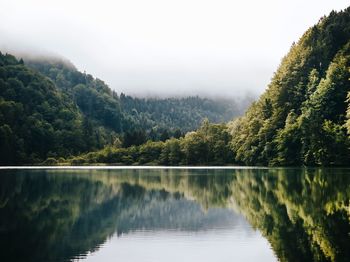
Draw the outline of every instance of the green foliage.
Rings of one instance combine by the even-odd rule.
[[[200,128],[200,123],[207,118],[214,123],[226,121],[242,111],[239,103],[225,100],[217,101],[197,97],[158,99],[133,98],[122,93],[120,97],[102,81],[79,71],[68,62],[57,59],[30,59],[20,62],[10,55],[0,55],[0,139],[2,163],[37,163],[49,157],[65,157],[68,162],[77,164],[90,163],[189,165],[219,165],[230,164],[295,166],[299,165],[316,166],[348,165],[350,161],[350,40],[350,8],[340,12],[333,12],[307,31],[283,59],[265,93],[248,110],[244,115],[225,126],[221,124],[212,125],[205,121]],[[117,138],[118,146],[112,147]],[[85,152],[101,150],[90,154]],[[75,158],[69,156],[83,154]],[[26,65],[36,70],[29,69]]]
[[[100,122],[103,126],[111,129],[117,132],[121,132],[121,113],[120,106],[117,100],[107,94],[100,94],[96,89],[82,84],[77,84],[73,89],[73,96],[75,99],[75,101],[80,109],[84,113],[86,117],[94,120]]]
[[[133,145],[128,147],[120,147],[108,146],[101,150],[96,152],[92,152],[68,159],[57,163],[62,164],[81,164],[102,163],[107,164],[130,165],[130,164],[143,165],[223,165],[232,163],[233,155],[229,143],[232,138],[228,132],[227,127],[223,124],[211,124],[206,119],[198,130],[187,133],[185,137],[169,139],[163,142],[161,141],[155,142],[150,140],[145,143],[137,145]],[[137,139],[138,132],[136,131],[134,139]]]
[[[135,98],[122,93],[120,96],[120,102],[125,116],[124,125],[126,130],[131,128],[138,129],[142,129],[146,131],[151,139],[164,141],[168,138],[174,136],[179,136],[178,132],[187,132],[192,131],[198,128],[203,120],[207,118],[212,122],[216,123],[225,122],[243,113],[245,106],[245,100],[242,105],[234,100],[229,100],[221,99],[215,100],[204,98],[195,97],[177,98],[158,99],[154,98]]]
[[[248,110],[245,115],[229,125],[233,137],[232,148],[235,153],[235,161],[250,165],[306,165],[310,166],[321,165],[348,165],[350,158],[350,141],[346,131],[345,125],[349,126],[349,108],[347,98],[350,88],[350,8],[338,13],[333,12],[327,17],[320,20],[318,24],[308,30],[302,37],[297,44],[293,44],[288,55],[284,57],[267,90]]]
[[[79,72],[70,62],[60,59],[51,57],[47,58],[36,58],[30,57],[25,60],[25,64],[48,77],[53,81],[58,89],[65,95],[66,99],[72,100],[78,107],[81,112],[91,123],[96,129],[100,128],[113,130],[115,132],[121,132],[123,118],[118,97],[101,79],[95,79],[89,74]]]
[[[347,114],[347,118],[346,125],[348,135],[350,135],[350,92],[349,90],[346,102],[348,102]]]
[[[62,96],[56,89],[53,83],[46,78],[17,61],[14,57],[7,54],[3,56],[0,52],[1,75],[0,81],[0,164],[21,164],[37,162],[46,159],[50,154],[57,155],[65,155],[76,154],[92,148],[86,148],[84,144],[84,138],[81,128],[82,118],[74,104],[67,101]]]
[[[205,117],[212,122],[218,123],[227,121],[233,117],[241,114],[245,108],[249,98],[240,103],[234,100],[230,100],[221,99],[215,100],[197,97],[177,98],[139,98],[128,96],[122,93],[119,96],[113,91],[102,81],[98,79],[94,79],[91,75],[79,72],[70,62],[55,58],[29,58],[25,60],[26,64],[50,78],[60,90],[73,100],[84,115],[90,119],[95,125],[110,129],[118,133],[122,133],[133,132],[143,130],[148,138],[155,141],[160,140],[164,141],[168,138],[179,134],[174,133],[179,131],[183,133],[197,129]],[[164,135],[168,132],[168,137]]]
[[[39,58],[27,57],[19,61],[12,55],[0,53],[0,165],[40,163],[50,157],[46,164],[55,163],[51,158],[66,158],[113,145],[118,140],[119,147],[139,146],[149,140],[163,142],[172,137],[181,138],[185,132],[196,129],[205,117],[216,122],[224,121],[239,113],[240,108],[238,104],[227,101],[217,101],[196,97],[165,99],[149,99],[133,98],[122,93],[120,97],[102,81],[94,78],[88,74],[79,72],[70,62],[55,58]],[[135,158],[142,163],[151,159],[142,160],[137,156],[132,155],[116,159],[124,163],[135,163]],[[76,164],[83,163],[84,160],[75,159]]]
[[[125,147],[129,147],[133,145],[135,145],[137,146],[142,144],[146,142],[147,138],[146,139],[146,134],[144,130],[135,130],[131,131],[127,131],[124,135],[123,140],[123,146]]]

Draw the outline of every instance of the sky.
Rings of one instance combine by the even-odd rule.
[[[58,1],[44,0],[0,0],[0,50],[35,52],[41,54],[52,54],[62,56],[71,61],[77,68],[103,80],[115,91],[140,96],[171,96],[198,95],[231,97],[245,95],[246,93],[259,94],[263,92],[277,68],[282,58],[288,51],[292,43],[297,41],[308,28],[318,22],[319,18],[333,10],[340,10],[346,8],[350,2],[343,0],[332,1],[328,0],[240,0],[130,0],[116,1],[62,0]]]

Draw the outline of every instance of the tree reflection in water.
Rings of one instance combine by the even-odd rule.
[[[193,231],[214,227],[219,223],[240,223],[239,215],[232,217],[232,209],[242,213],[249,223],[261,232],[270,243],[277,257],[282,261],[348,261],[350,257],[348,246],[350,238],[350,208],[349,204],[350,190],[350,170],[344,169],[245,169],[223,170],[94,170],[0,171],[0,229],[1,261],[38,261],[65,260],[92,252],[113,235],[141,229],[169,229]]]

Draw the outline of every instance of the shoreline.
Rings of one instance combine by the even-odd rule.
[[[350,169],[350,167],[308,167],[304,166],[296,167],[277,167],[255,166],[117,166],[97,165],[91,166],[85,165],[87,166],[0,166],[0,170],[30,170],[28,169],[37,170],[97,170],[123,170],[127,169],[134,170],[155,170],[159,169],[163,170],[167,169],[180,170],[224,170],[257,169],[261,169],[265,170],[270,169]]]

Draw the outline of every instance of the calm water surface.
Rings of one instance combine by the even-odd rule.
[[[57,170],[0,170],[0,261],[189,261],[350,261],[350,169],[242,169],[214,169],[207,170],[169,169]]]

